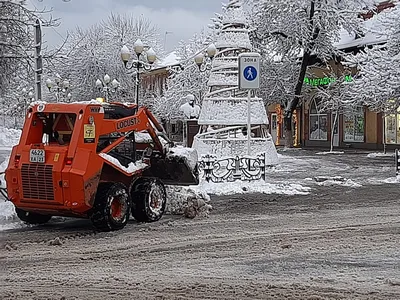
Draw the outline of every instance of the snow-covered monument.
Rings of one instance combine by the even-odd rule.
[[[198,151],[199,156],[211,154],[221,157],[243,156],[248,154],[247,123],[247,91],[238,90],[238,57],[240,53],[248,52],[252,50],[248,29],[248,23],[240,0],[230,0],[224,9],[221,28],[214,42],[218,52],[213,59],[211,73],[208,83],[209,90],[204,99],[198,122],[200,129],[199,133],[195,136],[193,146]],[[250,155],[255,156],[261,153],[266,153],[266,164],[271,165],[277,164],[278,160],[276,150],[271,136],[268,131],[268,116],[262,99],[253,94],[251,98],[251,126],[252,132],[250,142]]]

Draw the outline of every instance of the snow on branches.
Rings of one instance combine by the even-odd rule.
[[[367,106],[372,110],[383,112],[387,114],[396,113],[400,104],[400,9],[396,7],[386,14],[382,13],[381,17],[378,21],[378,26],[381,30],[380,35],[388,35],[388,43],[381,45],[376,45],[371,48],[367,48],[355,56],[347,56],[347,65],[356,67],[359,71],[358,75],[351,86],[349,92],[353,101],[361,103]]]
[[[335,45],[340,40],[340,33],[342,29],[353,32],[361,33],[362,20],[359,15],[364,9],[372,4],[373,0],[326,0],[322,1],[316,0],[295,0],[291,1],[271,0],[254,0],[254,10],[255,20],[253,26],[254,30],[252,36],[256,42],[258,48],[267,52],[273,49],[274,53],[283,60],[296,61],[301,61],[292,93],[293,97],[286,102],[284,120],[287,136],[291,136],[292,115],[301,99],[304,80],[308,67],[316,61],[326,63],[331,59],[340,54]],[[288,138],[286,146],[291,146],[291,142]],[[289,79],[293,76],[289,74]]]
[[[271,0],[258,0],[256,5],[256,20],[258,31],[258,36],[263,39],[266,45],[274,44],[274,50],[278,53],[283,55],[296,56],[304,52],[312,53],[325,62],[332,57],[337,51],[334,43],[339,41],[340,35],[340,31],[344,29],[350,32],[361,32],[362,19],[357,17],[371,1],[361,0],[344,0],[340,1],[334,0],[319,1],[315,0],[295,0],[291,1]]]
[[[60,56],[61,58],[52,66],[50,76],[57,72],[64,78],[68,79],[72,86],[71,92],[74,100],[79,101],[83,101],[102,96],[95,85],[96,79],[102,79],[106,73],[113,79],[114,78],[120,82],[120,87],[116,94],[110,95],[111,99],[116,99],[120,101],[132,102],[135,97],[136,85],[136,70],[126,71],[120,57],[121,48],[125,45],[133,52],[133,43],[140,38],[146,46],[150,46],[156,51],[157,55],[162,55],[162,49],[158,32],[158,28],[152,24],[149,20],[142,16],[137,17],[130,15],[121,15],[112,13],[107,19],[86,29],[78,28],[71,34],[70,39],[64,47]]]
[[[29,9],[26,5],[26,1],[16,0],[0,0],[0,95],[2,110],[2,114],[6,113],[15,114],[11,108],[18,104],[19,98],[24,97],[22,90],[33,86],[34,59],[33,55],[34,43],[34,25],[38,18],[43,27],[53,27],[59,25],[58,20],[48,16],[49,10],[45,10]],[[43,49],[44,54],[47,49]]]
[[[156,99],[152,109],[158,116],[167,120],[176,119],[182,119],[183,115],[179,111],[180,106],[185,103],[187,94],[191,94],[194,95],[196,99],[196,104],[201,105],[202,100],[207,90],[207,82],[210,75],[210,71],[200,72],[199,67],[194,62],[193,57],[199,52],[207,46],[210,41],[210,36],[204,32],[195,35],[186,43],[182,41],[179,46],[175,51],[181,62],[182,70],[176,73],[172,71],[172,75],[167,80],[167,89],[164,96]]]

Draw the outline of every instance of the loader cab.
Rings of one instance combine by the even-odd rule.
[[[43,132],[42,141],[47,139],[47,142],[52,145],[69,145],[70,141],[71,141],[76,119],[76,114],[70,113],[51,113],[46,115],[42,116],[44,124],[44,128]]]
[[[126,132],[119,133],[112,133],[105,135],[100,136],[96,149],[97,154],[101,151],[123,135],[127,138],[107,154],[111,156],[119,161],[124,167],[128,167],[129,163],[136,162],[138,158],[134,131],[130,133]],[[129,106],[119,103],[103,103],[104,115],[104,120],[116,120],[135,115],[138,110],[136,105]]]
[[[75,113],[51,112],[35,112],[33,115],[31,125],[29,128],[29,133],[27,137],[26,144],[41,144],[41,143],[53,146],[68,146],[71,141],[74,130],[77,117]]]

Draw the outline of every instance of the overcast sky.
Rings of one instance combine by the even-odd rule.
[[[107,17],[112,12],[138,15],[142,14],[149,19],[160,28],[160,35],[164,44],[165,32],[172,32],[167,35],[166,44],[167,52],[173,49],[181,39],[187,40],[195,33],[206,27],[214,13],[221,11],[221,3],[229,1],[211,0],[71,0],[67,2],[59,0],[27,0],[29,6],[35,6],[40,9],[44,7],[49,8],[53,8],[53,16],[61,19],[62,24],[58,27],[54,29],[46,30],[44,39],[48,41],[50,45],[55,45],[61,42],[66,35],[67,30],[72,30],[77,26],[85,28]]]

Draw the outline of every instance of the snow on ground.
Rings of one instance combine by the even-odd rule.
[[[327,176],[319,176],[314,178],[318,185],[323,186],[331,186],[336,185],[348,187],[361,187],[362,185],[353,181],[354,180],[344,178],[340,176],[335,176],[331,177]]]
[[[367,158],[365,153],[345,152],[339,155],[317,155],[318,152],[301,149],[295,151],[284,151],[280,150],[279,156],[280,164],[274,167],[269,170],[268,179],[274,182],[298,183],[307,186],[317,185],[322,186],[336,185],[357,188],[366,185],[379,185],[387,183],[395,183],[395,179],[391,178],[396,175],[395,173],[394,162],[388,157],[381,157],[381,159],[371,159]],[[315,179],[322,176],[328,177],[323,182]]]

